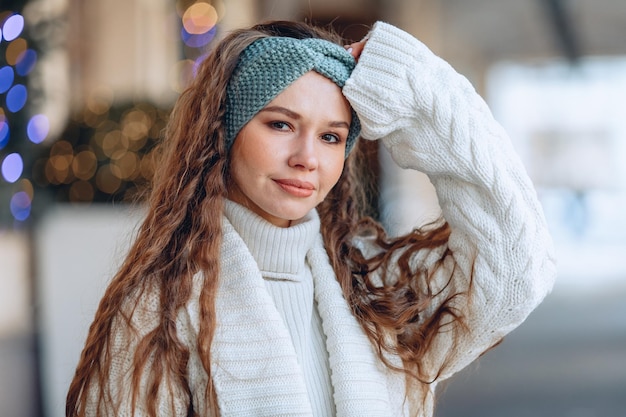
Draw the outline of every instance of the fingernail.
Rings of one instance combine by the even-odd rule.
[[[352,47],[348,47],[347,50],[348,53],[351,53],[353,49]]]

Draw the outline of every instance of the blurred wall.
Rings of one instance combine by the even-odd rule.
[[[169,105],[176,96],[175,92],[171,87],[171,72],[180,54],[180,48],[178,20],[173,3],[167,0],[118,0],[96,1],[69,0],[68,9],[67,44],[69,48],[70,69],[72,82],[70,90],[73,108],[79,108],[87,104],[90,97],[94,94],[111,94],[114,99],[122,101],[146,100],[163,105]]]
[[[0,338],[29,331],[31,327],[32,314],[29,307],[30,303],[29,256],[28,235],[21,233],[6,231],[0,231],[0,282],[2,286],[0,293]]]
[[[80,207],[61,205],[49,211],[40,222],[35,239],[36,267],[39,272],[36,291],[38,302],[41,350],[43,407],[47,417],[61,417],[65,415],[65,396],[85,341],[86,335],[97,306],[107,284],[120,264],[132,238],[133,232],[141,216],[141,212],[126,206],[104,206]]]

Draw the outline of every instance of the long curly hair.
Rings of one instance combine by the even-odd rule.
[[[211,381],[212,372],[210,348],[216,326],[215,298],[220,274],[219,263],[222,236],[221,217],[229,179],[229,163],[225,140],[224,120],[226,87],[241,52],[256,39],[271,36],[288,36],[298,38],[320,38],[342,44],[342,39],[336,34],[305,23],[275,21],[232,32],[220,42],[199,67],[194,81],[180,96],[171,114],[162,145],[162,152],[147,205],[147,214],[121,267],[110,283],[99,305],[67,395],[66,416],[85,416],[89,404],[96,404],[96,414],[101,415],[115,404],[115,395],[109,385],[114,329],[121,323],[133,332],[131,319],[136,310],[127,307],[144,294],[158,293],[157,326],[138,339],[130,371],[132,378],[131,394],[134,407],[140,390],[145,390],[147,415],[157,416],[157,398],[164,389],[187,396],[188,415],[198,415],[193,408],[187,370],[190,352],[180,340],[176,327],[177,312],[189,303],[192,293],[192,278],[200,271],[205,278],[198,301],[200,326],[195,348],[209,379],[206,395],[207,403],[216,411],[215,393]],[[389,239],[379,224],[365,215],[364,186],[358,174],[363,155],[358,144],[348,158],[339,182],[318,207],[321,223],[321,231],[330,260],[346,298],[383,363],[395,369],[387,359],[388,353],[400,356],[404,365],[399,371],[404,372],[408,379],[428,384],[434,377],[421,372],[420,361],[442,327],[462,320],[451,306],[454,294],[436,307],[434,314],[421,317],[435,295],[431,289],[429,272],[411,266],[410,255],[419,249],[439,247],[447,243],[449,227],[442,221],[426,230],[417,230],[405,236]],[[371,234],[382,251],[367,259],[352,243],[356,237]],[[398,272],[388,279],[384,273],[393,264]],[[373,278],[374,273],[383,278],[381,283]],[[147,380],[147,387],[139,383]]]

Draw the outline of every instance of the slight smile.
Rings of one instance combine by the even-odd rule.
[[[274,181],[286,192],[294,196],[299,197],[308,197],[312,195],[315,190],[315,186],[310,182],[302,181],[294,179],[275,179]]]

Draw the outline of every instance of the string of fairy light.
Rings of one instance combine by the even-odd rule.
[[[10,11],[0,11],[0,70],[0,164],[1,180],[10,190],[9,210],[15,221],[21,222],[26,220],[30,215],[32,202],[34,197],[34,188],[32,183],[25,175],[25,160],[22,149],[27,148],[19,142],[25,138],[35,145],[44,141],[48,135],[49,123],[45,115],[39,114],[27,116],[27,102],[29,95],[29,90],[26,79],[37,63],[37,53],[29,44],[24,35],[25,23],[24,18],[21,14]]]
[[[5,188],[10,187],[9,209],[14,221],[23,222],[29,218],[36,193],[50,196],[55,201],[87,204],[96,202],[136,200],[149,183],[154,171],[156,145],[160,139],[168,117],[169,109],[162,109],[148,102],[140,101],[119,103],[115,100],[114,93],[105,86],[89,96],[83,109],[73,114],[62,133],[54,138],[48,137],[50,124],[44,114],[25,115],[29,112],[29,91],[27,77],[37,63],[37,54],[22,35],[25,29],[25,19],[18,12],[0,12],[0,40],[3,44],[5,63],[0,61],[0,165]],[[225,15],[222,1],[190,0],[177,0],[176,11],[180,19],[181,58],[173,69],[176,81],[171,85],[175,91],[181,92],[194,75],[195,68],[210,50],[211,41],[217,36],[220,19]],[[19,142],[27,140],[31,145],[38,145],[35,150],[30,147],[27,156]],[[16,122],[18,113],[27,121],[23,123]]]

